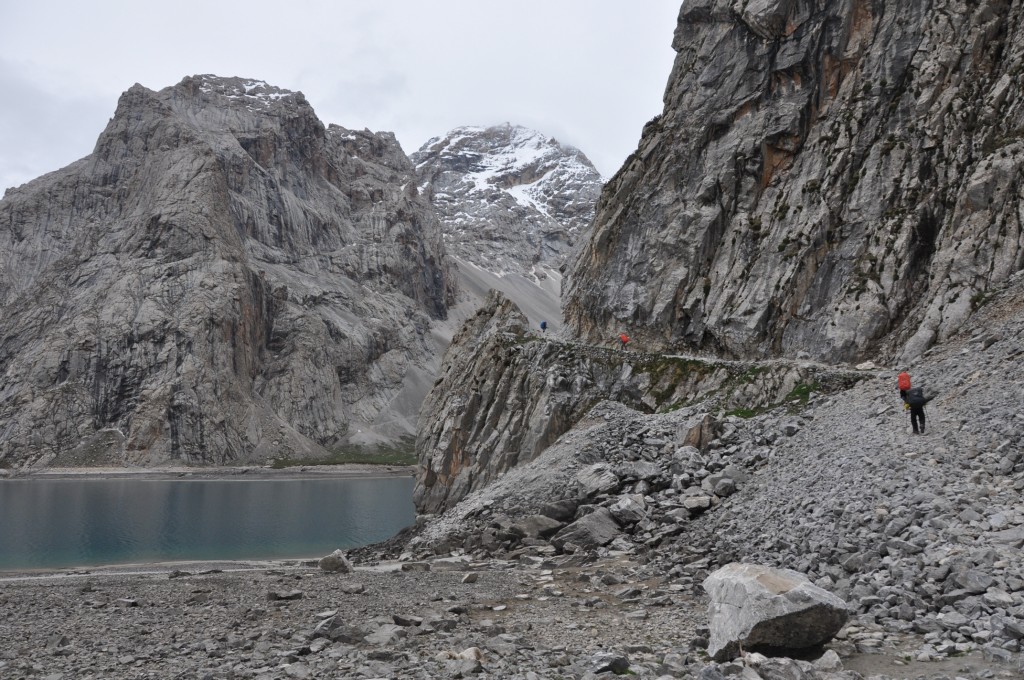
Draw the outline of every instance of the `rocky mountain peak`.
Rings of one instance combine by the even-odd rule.
[[[283,99],[289,98],[299,103],[306,103],[302,93],[298,93],[271,85],[261,80],[232,77],[222,77],[206,74],[186,78],[179,84],[178,88],[198,89],[199,92],[208,97],[222,97],[242,104],[248,108],[268,108]]]
[[[322,458],[341,445],[391,442],[413,433],[416,411],[437,360],[429,325],[445,315],[455,296],[455,282],[434,211],[417,193],[414,169],[393,136],[324,127],[304,97],[254,80],[194,76],[155,93],[137,84],[122,95],[116,112],[89,157],[8,193],[0,204],[0,308],[6,321],[0,336],[0,372],[6,377],[0,399],[0,461],[6,466],[107,464],[220,463],[282,457]]]
[[[530,431],[564,433],[578,422],[580,401],[608,399],[655,410],[690,404],[743,412],[774,405],[824,382],[806,368],[897,362],[908,365],[962,330],[992,295],[1023,268],[1024,102],[1018,86],[1024,69],[1024,0],[938,3],[688,0],[682,7],[674,40],[677,57],[666,91],[664,112],[645,126],[638,149],[603,189],[590,233],[577,251],[563,296],[566,331],[559,339],[538,337],[489,350],[484,337],[461,336],[448,351],[449,375],[495,375],[486,382],[516,387],[491,399],[470,380],[444,382],[428,400],[419,442],[422,486],[420,506],[434,512],[488,476],[485,471],[531,459],[545,448],[503,428],[522,414],[537,414]],[[458,428],[448,415],[472,412],[492,428]],[[634,340],[621,355],[608,348],[624,330]],[[617,366],[622,379],[602,381],[599,366]],[[550,358],[541,354],[568,336],[573,342]],[[538,366],[552,373],[551,383],[532,381]],[[743,368],[737,376],[716,366],[722,362]],[[464,157],[464,175],[478,159]],[[570,408],[548,406],[563,398]]]
[[[535,266],[557,268],[592,218],[602,180],[598,171],[582,152],[539,132],[518,125],[506,124],[492,127],[460,127],[429,141],[410,157],[415,165],[421,191],[438,210],[448,247],[458,258],[495,270],[529,273]]]

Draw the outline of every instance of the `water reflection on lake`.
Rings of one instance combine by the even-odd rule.
[[[48,568],[151,561],[319,557],[338,548],[350,548],[386,539],[415,520],[412,498],[413,478],[407,477],[343,479],[147,480],[131,479],[36,479],[0,481],[0,569]]]

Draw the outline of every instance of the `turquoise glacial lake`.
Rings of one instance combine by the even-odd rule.
[[[33,479],[0,481],[0,570],[63,568],[168,561],[318,558],[339,548],[349,549],[389,538],[415,521],[412,477],[383,477],[379,478],[199,480],[167,479]]]

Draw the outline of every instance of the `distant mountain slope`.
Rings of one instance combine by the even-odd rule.
[[[558,270],[575,241],[586,231],[592,218],[602,183],[600,174],[582,152],[535,131],[514,124],[491,127],[460,127],[429,141],[412,156],[422,193],[438,209],[448,249],[461,259],[497,273],[515,272],[543,278],[545,269]]]
[[[0,465],[210,463],[257,461],[281,457],[321,457],[340,444],[390,440],[412,433],[420,400],[432,381],[437,349],[429,328],[455,301],[455,282],[433,208],[417,194],[414,169],[392,135],[324,127],[302,95],[252,80],[197,75],[156,93],[136,84],[122,96],[116,113],[89,157],[7,193],[0,205],[0,373]]]

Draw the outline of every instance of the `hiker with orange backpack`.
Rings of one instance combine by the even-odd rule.
[[[909,410],[913,434],[924,434],[926,420],[924,406],[934,397],[925,395],[922,387],[911,387],[911,376],[904,369],[897,377],[897,383],[901,398],[904,403],[904,410]]]
[[[911,388],[911,378],[908,372],[905,370],[898,374],[897,379],[898,388],[900,396],[906,407],[907,401],[907,394]]]
[[[623,332],[619,335],[619,340],[621,344],[621,348],[624,352],[630,340],[627,334]]]

